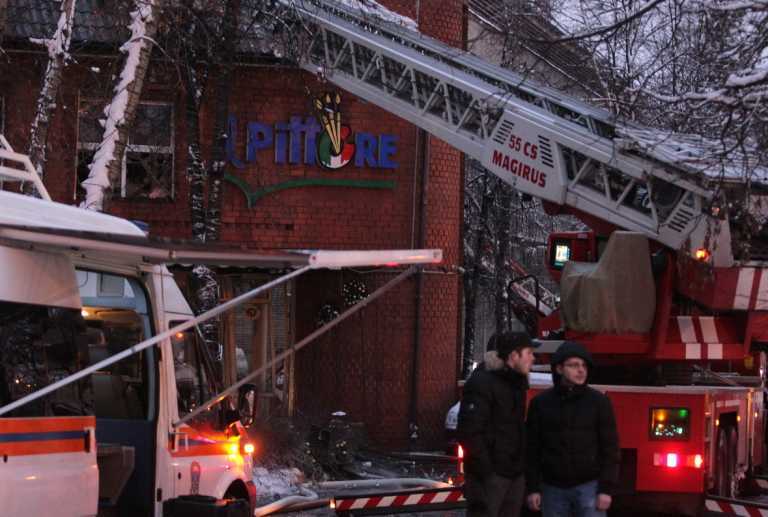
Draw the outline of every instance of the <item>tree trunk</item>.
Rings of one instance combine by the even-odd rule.
[[[238,0],[227,0],[221,30],[221,45],[216,49],[217,61],[222,66],[216,77],[214,87],[215,131],[215,140],[209,170],[209,193],[206,223],[206,241],[217,241],[220,233],[221,217],[221,195],[223,175],[226,164],[226,149],[228,129],[229,102],[231,90],[233,59],[236,53],[236,45],[238,13]]]
[[[497,226],[497,242],[495,260],[495,314],[496,332],[507,331],[508,316],[507,311],[508,296],[506,291],[508,276],[507,262],[509,258],[511,217],[510,217],[512,196],[511,189],[508,185],[499,182],[498,203],[496,218]]]
[[[0,55],[3,53],[2,50],[3,39],[6,25],[7,13],[7,0],[0,0]]]
[[[487,241],[487,233],[485,229],[485,223],[488,217],[492,200],[489,190],[489,171],[483,171],[481,206],[479,216],[479,223],[473,231],[471,227],[471,223],[466,225],[468,235],[471,231],[473,240],[472,245],[474,252],[474,258],[469,269],[464,275],[465,313],[464,345],[462,357],[462,376],[466,377],[470,372],[475,353],[476,343],[476,306],[477,298],[480,287],[482,268],[482,258],[484,254],[484,247]]]
[[[63,69],[69,56],[69,49],[74,19],[76,0],[65,0],[61,3],[60,14],[56,30],[50,39],[44,41],[48,51],[48,61],[36,107],[36,113],[31,127],[28,153],[38,176],[43,177],[46,155],[46,149],[51,117],[56,107],[56,101],[63,74]],[[39,195],[33,185],[29,183],[24,187],[26,192]]]
[[[220,69],[216,75],[213,86],[215,121],[214,131],[215,139],[207,175],[208,202],[205,208],[201,207],[192,214],[205,219],[193,221],[193,226],[203,230],[203,242],[215,242],[219,240],[221,223],[221,193],[223,185],[223,176],[226,163],[226,148],[228,129],[229,102],[232,76],[232,63],[236,50],[238,1],[234,0],[226,0],[225,8],[220,29],[220,43],[214,50],[215,61],[220,64]],[[208,310],[219,304],[217,273],[205,265],[198,265],[193,270],[197,287],[198,310]],[[221,362],[222,352],[220,343],[219,318],[212,318],[202,325],[202,332],[207,345],[217,360]],[[198,188],[201,194],[203,189]]]
[[[187,11],[183,37],[182,78],[186,89],[185,104],[185,115],[187,146],[187,178],[189,184],[192,240],[203,243],[207,242],[206,227],[206,204],[205,200],[207,173],[201,151],[200,134],[201,103],[204,96],[210,62],[205,59],[200,59],[196,43],[201,39],[199,21],[193,13]],[[200,314],[214,307],[218,302],[218,283],[214,271],[204,265],[196,265],[192,270],[192,285],[196,295],[195,312]],[[218,321],[215,317],[201,324],[201,330],[207,346],[218,367],[223,351],[219,342]]]
[[[121,48],[121,52],[126,54],[122,70],[111,102],[105,109],[106,118],[102,140],[89,167],[89,176],[82,184],[87,193],[83,207],[99,211],[103,210],[107,190],[110,186],[119,185],[122,171],[122,163],[130,129],[133,123],[143,88],[144,81],[149,64],[152,50],[151,40],[155,37],[161,0],[135,0],[135,9],[131,14],[131,38]]]

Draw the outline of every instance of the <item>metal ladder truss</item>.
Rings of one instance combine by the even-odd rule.
[[[548,316],[557,309],[559,303],[557,295],[545,287],[539,284],[538,289],[538,308],[536,302],[537,298],[536,285],[536,281],[533,276],[528,273],[523,266],[516,262],[512,262],[511,266],[522,279],[511,283],[510,286],[519,297],[544,316]]]
[[[28,156],[15,152],[4,136],[0,133],[0,190],[4,181],[19,182],[31,182],[35,187],[42,198],[49,201],[51,200],[50,196],[43,184]]]
[[[609,113],[567,97],[553,89],[533,84],[530,80],[424,35],[372,18],[368,18],[332,0],[281,0],[284,5],[292,7],[302,24],[302,34],[308,34],[309,40],[292,48],[301,66],[312,73],[322,72],[330,82],[418,126],[481,162],[484,166],[521,191],[561,204],[566,204],[630,230],[640,231],[672,248],[679,249],[695,227],[709,215],[710,192],[689,178],[697,176],[671,163],[662,163],[655,158],[619,153],[615,136],[616,128]],[[514,149],[515,137],[524,144]]]

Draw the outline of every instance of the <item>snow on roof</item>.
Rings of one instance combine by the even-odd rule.
[[[637,152],[665,163],[675,165],[687,172],[704,175],[708,180],[748,181],[768,186],[768,166],[760,160],[761,153],[756,150],[752,151],[738,146],[735,142],[730,145],[719,140],[708,139],[700,135],[676,133],[652,128],[623,126],[617,125],[616,130],[618,138],[615,143],[624,150]]]
[[[122,4],[105,5],[102,0],[78,0],[75,4],[75,14],[72,37],[73,41],[85,41],[103,43],[124,42],[129,33],[126,29],[128,13]],[[47,0],[8,0],[5,39],[28,39],[49,38],[54,31],[60,17],[60,3]]]
[[[144,237],[145,235],[137,226],[127,220],[98,212],[82,209],[72,206],[6,191],[0,191],[0,204],[4,208],[0,213],[0,224],[96,232],[130,236]]]
[[[357,11],[364,16],[370,16],[381,19],[386,22],[393,23],[414,31],[418,31],[418,24],[412,19],[392,11],[383,6],[374,0],[326,0],[326,3],[335,3],[354,11]]]
[[[100,0],[77,0],[72,40],[79,43],[122,44],[132,35],[128,27],[133,3],[117,3]],[[27,41],[48,38],[55,30],[60,14],[60,4],[47,0],[8,0],[6,13],[5,40]],[[263,57],[281,57],[279,50],[272,41],[274,35],[270,26],[280,22],[264,14],[263,3],[259,0],[241,0],[239,20],[240,28],[244,33],[237,43],[239,51]],[[384,7],[374,0],[331,0],[337,7],[376,21],[384,21],[412,30],[419,30],[416,22],[410,18],[398,14]]]

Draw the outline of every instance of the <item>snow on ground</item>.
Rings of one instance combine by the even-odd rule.
[[[304,476],[297,468],[290,468],[271,470],[261,467],[255,467],[253,471],[254,481],[257,491],[257,497],[261,505],[271,501],[299,493],[299,485],[304,482]]]

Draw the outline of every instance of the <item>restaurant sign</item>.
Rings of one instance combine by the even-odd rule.
[[[244,154],[238,154],[234,144],[237,140],[238,122],[236,115],[230,115],[228,124],[227,159],[235,169],[245,169],[264,153],[270,153],[276,165],[294,165],[317,166],[324,171],[320,176],[291,179],[253,191],[240,174],[226,173],[225,178],[243,191],[250,207],[261,197],[280,190],[311,186],[341,186],[359,188],[392,189],[395,185],[394,179],[375,179],[337,178],[333,173],[350,165],[359,168],[393,170],[399,167],[394,158],[397,151],[397,137],[393,135],[362,132],[353,132],[350,126],[343,124],[340,108],[341,98],[339,94],[325,93],[314,100],[315,115],[305,117],[292,115],[288,121],[270,124],[254,121],[248,122]]]

